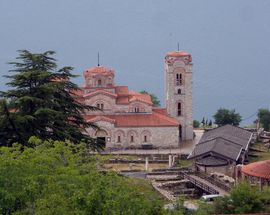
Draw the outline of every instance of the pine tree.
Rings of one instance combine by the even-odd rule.
[[[56,60],[52,57],[56,52],[49,51],[39,54],[34,54],[26,50],[19,50],[19,57],[15,58],[20,62],[11,62],[14,68],[9,71],[11,75],[4,76],[11,80],[7,84],[11,89],[5,92],[1,92],[0,96],[8,101],[1,103],[1,110],[4,115],[0,125],[0,132],[7,130],[11,134],[1,139],[3,145],[17,141],[23,144],[27,144],[28,140],[31,136],[36,136],[43,140],[47,139],[58,140],[69,140],[74,143],[78,143],[82,141],[88,142],[93,149],[98,149],[99,147],[95,141],[85,133],[88,127],[98,128],[93,124],[86,122],[81,114],[89,110],[95,110],[94,107],[82,104],[76,100],[76,94],[79,90],[78,86],[69,80],[77,76],[71,74],[73,67],[65,67],[57,70]],[[4,121],[8,121],[7,126],[3,125]]]
[[[212,127],[212,120],[210,120],[208,124],[208,126]]]

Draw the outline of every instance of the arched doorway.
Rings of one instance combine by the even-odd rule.
[[[101,129],[97,131],[95,135],[96,136],[97,144],[105,148],[106,146],[106,139],[108,135],[106,131],[102,129]]]

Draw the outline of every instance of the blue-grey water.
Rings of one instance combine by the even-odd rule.
[[[101,64],[117,70],[116,82],[121,85],[127,85],[133,90],[147,90],[157,95],[163,101],[163,61],[165,53],[177,49],[177,43],[179,42],[181,50],[189,51],[193,56],[194,70],[193,87],[194,91],[194,118],[201,120],[203,116],[210,119],[214,113],[219,107],[234,108],[246,119],[242,124],[248,124],[254,120],[257,109],[261,107],[270,108],[270,95],[269,91],[270,75],[270,30],[269,26],[270,16],[270,0],[264,0],[229,0],[225,1],[207,0],[191,0],[187,1],[181,0],[82,0],[78,1],[70,0],[0,0],[0,75],[5,75],[11,67],[5,63],[16,58],[16,49],[28,49],[34,52],[49,50],[57,51],[56,57],[59,61],[59,65],[70,65],[75,68],[74,72],[81,75],[83,69],[97,65],[97,55],[99,51]],[[5,85],[6,79],[0,78],[0,90],[7,89]],[[83,83],[83,78],[81,77],[74,81],[79,84]]]

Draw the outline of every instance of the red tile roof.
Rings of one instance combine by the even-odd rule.
[[[115,71],[114,73],[114,70],[111,69],[106,67],[101,66],[98,66],[94,67],[87,69],[84,71],[84,75],[93,74],[103,73],[104,74],[110,74],[114,75]]]
[[[241,171],[245,174],[256,177],[265,179],[270,180],[270,160],[264,160],[266,161],[262,161],[251,163],[242,167]]]
[[[192,55],[188,53],[183,51],[172,51],[174,52],[170,52],[166,54],[166,56],[175,57],[177,57],[190,56]]]
[[[136,92],[131,91],[130,93],[129,91],[129,100],[130,102],[135,101],[140,101],[151,105],[153,104],[151,98],[152,97],[148,94],[144,94]]]
[[[151,114],[144,114],[140,113],[132,114],[110,115],[103,115],[103,116],[112,120],[115,120],[115,126],[118,127],[155,127],[170,126],[174,127],[179,125],[179,122],[173,118],[169,117],[168,115],[164,115],[156,112],[155,111]],[[91,121],[98,116],[92,115],[87,115],[89,116],[85,116],[86,121]]]
[[[129,91],[128,86],[116,86],[115,89],[116,94],[121,95],[128,95],[129,93]]]

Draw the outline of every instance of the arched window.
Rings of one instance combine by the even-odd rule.
[[[177,92],[177,94],[181,94],[181,89],[178,89]]]
[[[121,136],[119,136],[121,135],[117,136],[117,143],[120,143],[121,141]]]
[[[176,76],[176,85],[178,86],[182,84],[182,74],[180,73],[181,74],[177,73]]]
[[[134,141],[134,136],[132,134],[130,137],[130,142],[133,143]]]
[[[177,115],[180,116],[182,115],[182,107],[180,106],[182,106],[180,102],[178,102],[177,107]]]
[[[98,108],[102,110],[104,110],[104,103],[97,103],[96,107],[97,105],[97,109]]]
[[[141,143],[151,143],[151,132],[147,131],[149,130],[146,130],[142,131],[142,132],[140,136],[141,136]]]
[[[100,78],[98,81],[98,86],[99,88],[102,84],[102,82]]]
[[[135,107],[134,110],[134,112],[139,113],[140,111],[139,107]]]
[[[144,138],[144,142],[147,142],[147,136],[145,134]]]

